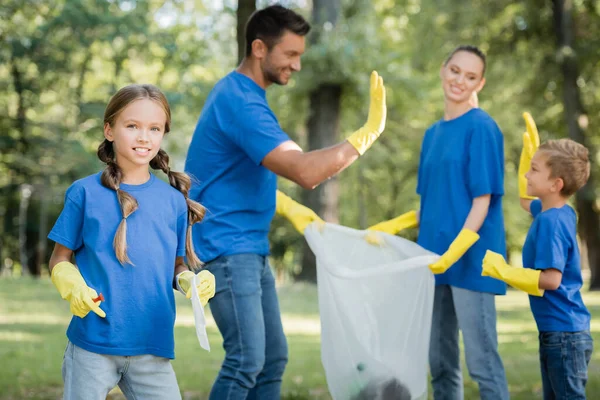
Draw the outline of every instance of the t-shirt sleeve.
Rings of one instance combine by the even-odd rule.
[[[535,256],[534,269],[544,270],[551,268],[556,269],[563,273],[568,257],[569,245],[562,231],[564,231],[560,225],[560,221],[549,217],[541,216],[543,217],[539,222],[535,246],[536,247]]]
[[[471,137],[469,148],[468,177],[468,187],[473,198],[489,194],[494,195],[504,195],[503,183],[504,173],[504,150],[503,137],[498,127],[494,124],[490,122],[482,122],[475,129]]]
[[[232,122],[226,130],[225,128],[225,134],[251,158],[253,162],[259,165],[267,154],[284,142],[290,140],[289,136],[283,131],[273,112],[269,109],[268,105],[257,102],[252,102],[244,105],[234,116]]]
[[[49,239],[66,247],[73,251],[81,247],[83,243],[82,233],[83,229],[85,192],[81,186],[71,186],[67,191],[65,195],[64,207],[56,222],[48,236]]]
[[[177,231],[178,243],[176,253],[177,257],[184,257],[186,254],[186,240],[187,236],[188,216],[187,204],[184,199],[184,211],[179,214],[177,221]]]
[[[534,218],[541,212],[542,208],[542,204],[540,199],[534,199],[530,204],[530,212],[531,214]]]

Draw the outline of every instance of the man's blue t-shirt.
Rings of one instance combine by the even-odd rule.
[[[134,265],[118,263],[113,245],[115,233],[122,219],[122,214],[115,191],[102,186],[99,173],[76,181],[66,191],[64,208],[50,233],[48,238],[74,251],[76,263],[87,285],[103,295],[106,300],[100,305],[106,314],[106,318],[101,318],[91,311],[85,318],[73,317],[67,331],[68,339],[77,346],[94,353],[125,356],[132,356],[148,354],[168,358],[174,358],[174,326],[176,309],[172,284],[176,257],[185,255],[185,244],[187,224],[187,206],[184,196],[174,188],[152,175],[146,183],[139,185],[120,184],[120,188],[137,198],[139,208],[127,218],[127,254]]]
[[[470,290],[500,294],[505,294],[506,286],[503,282],[489,277],[481,277],[482,261],[487,249],[506,255],[505,233],[502,208],[504,164],[503,136],[498,126],[488,114],[479,108],[474,108],[461,116],[451,120],[441,120],[432,125],[426,132],[422,144],[418,175],[417,192],[420,196],[420,225],[418,243],[423,247],[440,255],[444,253],[462,229],[472,206],[473,198],[485,195],[492,195],[488,213],[482,226],[478,232],[480,239],[452,266],[444,273],[435,276],[437,285],[446,284]]]
[[[561,284],[557,290],[545,290],[543,297],[529,296],[531,309],[540,332],[549,332],[553,331],[570,332],[590,330],[590,314],[585,306],[580,292],[583,282],[581,272],[580,255],[576,237],[576,230],[577,218],[575,212],[570,206],[566,205],[560,208],[552,208],[542,212],[542,205],[540,200],[534,200],[529,207],[534,220],[529,230],[523,249],[523,267],[541,270],[550,268],[558,270],[562,273]]]
[[[193,226],[193,237],[195,249],[202,261],[207,262],[223,255],[250,253],[264,255],[269,254],[268,233],[275,210],[276,175],[260,164],[264,157],[283,142],[290,140],[287,134],[283,132],[275,116],[267,103],[265,91],[247,76],[234,71],[219,81],[208,96],[191,141],[184,170],[192,177],[193,184],[189,196],[208,208],[204,221]]]

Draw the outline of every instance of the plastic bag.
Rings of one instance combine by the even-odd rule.
[[[192,293],[191,294],[192,307],[194,316],[196,332],[200,345],[204,349],[210,352],[210,346],[206,330],[206,320],[203,307],[200,301],[197,286],[197,276],[195,273],[194,275],[191,286]]]
[[[428,267],[438,256],[403,238],[379,233],[384,240],[384,246],[380,247],[367,243],[364,238],[365,232],[327,223],[321,232],[313,223],[305,230],[305,237],[316,257],[319,304],[321,324],[321,355],[330,393],[335,400],[346,400],[374,398],[372,393],[383,393],[387,390],[393,390],[391,395],[378,398],[405,398],[407,388],[411,399],[427,398],[428,353],[434,290],[434,278]]]

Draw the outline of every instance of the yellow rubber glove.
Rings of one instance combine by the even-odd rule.
[[[403,214],[393,219],[387,221],[381,222],[370,227],[366,230],[373,231],[378,231],[394,235],[405,229],[417,227],[419,224],[416,211],[413,210]]]
[[[378,75],[376,71],[372,71],[370,79],[370,102],[367,121],[364,126],[349,136],[347,140],[357,151],[362,156],[378,138],[383,131],[385,127],[387,110],[386,105],[386,93],[382,78]]]
[[[503,256],[488,249],[483,260],[482,271],[482,276],[489,276],[501,280],[510,285],[531,295],[542,297],[545,291],[539,288],[539,282],[541,271],[528,268],[518,268],[507,264]]]
[[[303,234],[307,226],[313,222],[316,222],[323,227],[326,223],[311,209],[296,202],[286,195],[278,190],[276,191],[276,213],[285,217],[291,222],[297,231]]]
[[[62,298],[70,302],[70,310],[73,315],[83,318],[91,311],[103,318],[107,317],[105,313],[99,306],[101,301],[93,301],[99,296],[95,290],[87,286],[79,270],[70,262],[63,261],[55,265],[51,273],[51,280],[58,290]]]
[[[441,256],[439,260],[429,266],[430,270],[435,274],[439,274],[443,273],[459,260],[474,243],[478,241],[480,236],[475,232],[468,229],[462,229],[458,235],[450,245],[447,251]]]
[[[197,275],[196,279],[199,298],[203,308],[215,294],[215,278],[213,274],[207,270],[202,270]],[[190,271],[185,271],[177,275],[176,281],[177,289],[189,299],[191,296],[192,291],[190,289],[194,276],[194,272]]]
[[[393,219],[386,221],[384,221],[367,228],[367,233],[365,236],[365,240],[370,244],[380,246],[384,244],[382,237],[374,231],[382,232],[394,235],[405,229],[416,227],[420,224],[419,223],[416,211],[413,210],[403,214]]]
[[[523,144],[518,171],[518,178],[519,194],[520,198],[533,200],[535,197],[527,195],[527,181],[525,175],[531,167],[531,161],[540,144],[539,134],[535,123],[532,117],[528,112],[524,112],[523,117],[525,120],[527,130],[523,135]]]

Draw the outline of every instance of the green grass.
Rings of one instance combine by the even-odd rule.
[[[0,279],[0,377],[0,400],[19,399],[60,399],[62,391],[61,364],[66,341],[65,331],[70,318],[67,303],[61,299],[48,279],[22,279]],[[318,306],[315,286],[297,284],[280,288],[279,293],[285,329],[288,337],[290,356],[283,383],[283,398],[288,400],[301,399],[330,399],[320,358]],[[512,399],[541,399],[541,386],[538,361],[537,331],[530,312],[526,295],[512,291],[506,296],[497,297],[500,352],[506,367]],[[220,335],[209,317],[209,335],[212,351],[208,353],[200,348],[195,335],[191,306],[182,296],[177,296],[178,318],[175,330],[177,358],[173,362],[184,399],[206,399],[212,383],[223,359],[224,353],[221,347]],[[600,342],[600,293],[584,293],[585,301],[592,314],[592,332],[597,347]],[[596,352],[589,367],[588,398],[600,398],[600,352]],[[465,376],[465,399],[479,399],[476,384],[468,378],[463,364]],[[122,398],[116,391],[109,398],[118,399]]]

